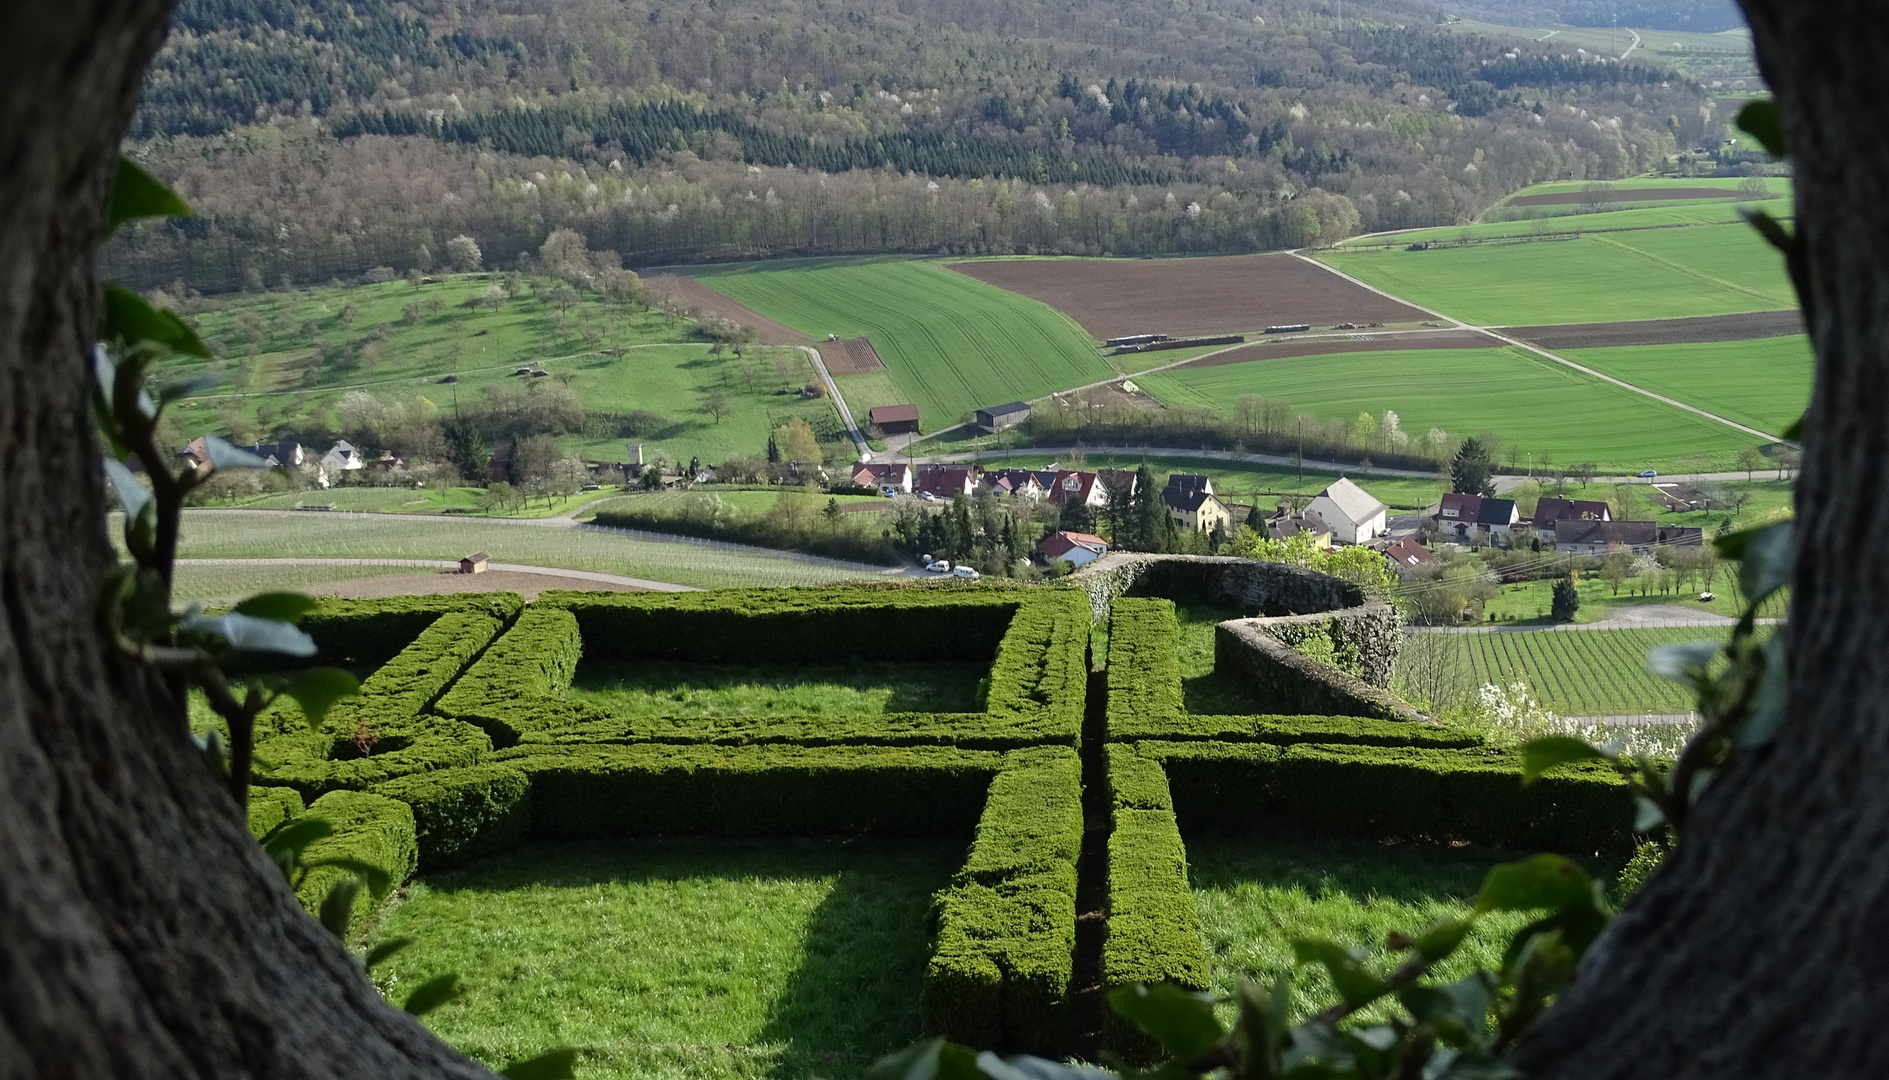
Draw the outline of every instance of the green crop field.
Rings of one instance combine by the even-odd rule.
[[[1373,969],[1388,972],[1400,959],[1384,943],[1393,930],[1414,937],[1441,920],[1467,914],[1489,868],[1506,860],[1501,853],[1482,848],[1447,849],[1352,842],[1301,843],[1240,838],[1190,837],[1187,843],[1188,870],[1217,995],[1230,996],[1243,980],[1270,987],[1281,975],[1294,975],[1294,1023],[1337,997],[1323,968],[1295,964],[1292,943],[1294,938],[1323,938],[1366,949]],[[1499,968],[1503,945],[1528,916],[1511,913],[1480,919],[1457,953],[1436,970],[1440,983],[1464,976],[1473,968]]]
[[[1339,249],[1386,247],[1399,250],[1415,242],[1455,242],[1464,239],[1530,238],[1538,233],[1607,233],[1699,225],[1745,224],[1740,211],[1759,206],[1782,221],[1794,218],[1794,200],[1781,196],[1755,204],[1720,200],[1697,200],[1627,204],[1633,208],[1588,212],[1579,207],[1518,207],[1490,212],[1491,219],[1472,225],[1434,228],[1363,236],[1339,243]],[[1691,185],[1690,180],[1676,182]]]
[[[1655,676],[1644,667],[1647,654],[1657,646],[1678,642],[1726,638],[1722,627],[1694,627],[1469,633],[1453,635],[1465,654],[1472,684],[1526,682],[1545,707],[1568,716],[1691,712],[1696,706],[1694,695],[1680,684]]]
[[[280,558],[457,559],[473,551],[485,550],[495,562],[595,571],[708,588],[814,584],[870,575],[845,569],[843,564],[724,548],[700,543],[646,540],[595,530],[385,515],[313,514],[267,514],[208,511],[189,511],[182,526],[181,558]]]
[[[359,390],[400,405],[423,399],[429,409],[443,412],[483,402],[490,391],[537,391],[536,381],[512,375],[519,366],[538,365],[568,383],[588,413],[643,414],[636,430],[575,432],[564,440],[570,449],[604,460],[623,460],[626,442],[641,442],[651,454],[718,461],[728,454],[762,452],[769,429],[799,415],[832,436],[839,428],[833,405],[775,393],[813,380],[810,364],[799,350],[752,348],[742,357],[712,355],[709,343],[691,340],[694,324],[587,296],[571,301],[525,292],[493,305],[464,306],[497,286],[495,276],[473,274],[415,288],[404,283],[322,287],[225,299],[191,316],[205,338],[226,355],[220,362],[175,359],[164,366],[166,378],[222,374],[222,383],[180,403],[174,414],[184,435],[230,432],[235,414],[264,431],[283,424],[323,428],[337,423],[336,408],[346,395]],[[719,422],[703,410],[710,393],[720,393],[729,410]],[[339,349],[346,362],[318,360],[323,349]],[[377,354],[358,348],[378,334]],[[457,373],[457,385],[441,381]]]
[[[463,998],[428,1015],[425,1022],[444,1039],[492,1068],[564,1045],[579,1050],[577,1074],[589,1080],[685,1076],[694,1080],[760,1080],[767,1077],[859,1078],[873,1061],[919,1037],[918,992],[928,954],[927,913],[934,890],[944,886],[962,853],[934,844],[881,845],[873,842],[680,840],[589,845],[535,845],[453,872],[421,878],[369,942],[410,935],[416,941],[376,973],[396,999],[429,977],[456,971],[469,989]]]
[[[918,403],[926,431],[956,424],[962,414],[979,407],[1032,398],[1110,378],[1114,373],[1094,342],[1072,320],[1040,302],[990,286],[928,262],[893,258],[825,259],[692,269],[688,274],[750,308],[818,338],[868,336],[887,367],[897,400],[879,400],[887,392],[885,380],[841,383],[855,416],[874,404]]]
[[[1647,389],[1765,431],[1782,432],[1800,416],[1809,401],[1813,359],[1807,338],[1799,336],[1736,342],[1569,350],[1561,354],[1572,360]]]
[[[1707,225],[1694,228],[1583,236],[1567,240],[1451,248],[1414,252],[1402,250],[1327,251],[1319,257],[1335,268],[1401,298],[1473,324],[1520,326],[1659,319],[1772,310],[1796,306],[1780,257],[1747,225]]]
[[[599,663],[581,665],[569,692],[623,717],[674,716],[848,715],[889,712],[976,712],[983,708],[979,682],[988,674],[988,665],[900,663],[861,663],[847,666],[725,665],[671,662]],[[845,642],[835,642],[835,653],[845,652]]]
[[[1562,465],[1590,459],[1607,470],[1697,471],[1727,463],[1753,439],[1727,426],[1666,405],[1518,349],[1426,350],[1343,354],[1180,370],[1147,375],[1138,380],[1146,391],[1169,405],[1222,410],[1247,393],[1293,402],[1295,407],[1326,419],[1395,410],[1404,430],[1418,437],[1433,426],[1461,436],[1488,430],[1537,458],[1547,454]]]

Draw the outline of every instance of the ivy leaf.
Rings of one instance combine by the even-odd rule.
[[[1764,99],[1751,101],[1741,109],[1735,121],[1737,127],[1754,138],[1774,158],[1785,158],[1788,153],[1780,117],[1774,100]]]
[[[1211,998],[1164,983],[1150,987],[1142,984],[1118,988],[1109,995],[1109,1005],[1119,1015],[1131,1021],[1159,1043],[1170,1056],[1183,1061],[1195,1058],[1221,1041],[1225,1033],[1214,1013]]]
[[[303,594],[287,592],[257,594],[244,600],[230,610],[237,613],[258,618],[269,619],[293,625],[299,623],[302,616],[319,606],[318,601]]]
[[[1409,947],[1427,963],[1437,963],[1451,955],[1460,945],[1473,925],[1473,919],[1445,919],[1414,939]]]
[[[1561,856],[1544,854],[1518,862],[1496,866],[1487,874],[1474,910],[1479,913],[1494,911],[1564,910],[1571,907],[1591,904],[1593,900],[1593,883],[1588,874],[1574,862]]]
[[[457,974],[446,974],[425,982],[408,995],[402,1007],[404,1011],[416,1017],[423,1016],[461,997],[465,992]]]
[[[1386,982],[1365,968],[1361,955],[1334,942],[1321,939],[1294,939],[1291,946],[1299,963],[1319,963],[1326,969],[1345,1004],[1354,1008],[1364,1006],[1389,991]]]
[[[177,314],[153,307],[134,291],[115,283],[107,283],[104,289],[104,333],[107,338],[120,340],[133,345],[143,342],[154,342],[175,352],[210,359],[210,352],[195,332]]]
[[[220,384],[223,378],[219,373],[209,373],[196,378],[169,383],[161,388],[156,396],[160,403],[167,405],[174,401],[189,397]]]
[[[124,462],[109,457],[104,459],[104,466],[114,494],[129,519],[135,519],[152,500],[152,495]]]
[[[1646,667],[1654,674],[1667,679],[1696,686],[1705,679],[1710,664],[1720,653],[1722,646],[1719,642],[1703,640],[1664,645],[1649,651]]]
[[[1633,831],[1637,833],[1649,833],[1667,823],[1666,813],[1660,806],[1641,795],[1636,800],[1636,811]]]
[[[413,943],[415,939],[410,937],[399,937],[386,940],[370,949],[363,958],[363,967],[370,970],[389,959]]]
[[[192,213],[190,207],[173,191],[128,157],[121,155],[106,217],[106,233],[111,234],[125,222],[141,218],[187,216]]]
[[[1742,552],[1740,571],[1740,585],[1753,609],[1789,582],[1794,560],[1794,521],[1787,519],[1753,530]]]
[[[266,469],[270,467],[265,459],[238,448],[216,435],[205,435],[204,440],[207,453],[213,469]]]
[[[355,878],[348,878],[335,883],[319,905],[318,919],[337,939],[345,941],[352,915],[354,903],[362,888],[362,882]]]
[[[1522,746],[1522,783],[1527,786],[1550,769],[1561,765],[1583,760],[1606,759],[1610,757],[1604,750],[1576,737],[1563,735],[1544,737],[1530,741]]]
[[[1751,699],[1746,719],[1734,734],[1737,744],[1743,749],[1753,749],[1767,744],[1773,740],[1787,718],[1789,684],[1784,635],[1774,634],[1759,649],[1765,665],[1761,679]]]
[[[559,1048],[538,1056],[512,1062],[497,1073],[508,1080],[573,1080],[577,1051],[573,1048]]]
[[[185,628],[193,632],[221,639],[229,648],[240,651],[269,652],[301,657],[313,656],[318,651],[314,640],[301,630],[287,623],[232,612],[213,618],[197,615],[187,617],[184,622]]]
[[[330,707],[340,699],[359,694],[359,682],[351,673],[335,668],[310,668],[292,675],[281,691],[295,701],[308,720],[311,730],[319,728]]]
[[[268,832],[260,842],[264,853],[288,876],[301,861],[301,854],[310,843],[333,835],[334,829],[330,823],[320,818],[302,817],[283,822]]]

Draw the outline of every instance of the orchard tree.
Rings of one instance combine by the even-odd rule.
[[[483,257],[480,247],[471,236],[461,234],[448,241],[446,248],[447,254],[453,268],[462,273],[474,273],[482,267]]]

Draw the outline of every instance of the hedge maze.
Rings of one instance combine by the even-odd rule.
[[[1097,990],[1163,980],[1205,990],[1211,976],[1187,875],[1186,837],[1208,831],[1267,831],[1612,854],[1629,846],[1630,800],[1612,775],[1568,766],[1524,790],[1517,760],[1443,727],[1367,717],[1188,715],[1183,704],[1173,603],[1163,599],[1116,597],[1110,607],[1106,684],[1090,681],[1091,597],[1076,588],[951,585],[915,587],[877,585],[668,594],[546,593],[529,606],[513,595],[328,602],[305,622],[329,662],[364,671],[363,690],[312,733],[291,710],[273,718],[278,733],[262,742],[250,825],[257,834],[298,813],[325,816],[337,829],[318,854],[346,854],[385,866],[398,881],[522,843],[657,835],[942,837],[967,843],[965,862],[934,902],[934,946],[918,1002],[925,1029],[971,1045],[1046,1054],[1094,1053],[1097,1037],[1128,1056],[1146,1050],[1136,1034],[1100,1020]],[[582,664],[815,665],[840,655],[871,663],[978,665],[981,712],[790,715],[625,714],[569,692]],[[1106,932],[1085,940],[1078,933],[1079,896],[1096,897]],[[315,904],[329,883],[308,881],[303,902]],[[373,914],[362,896],[356,928]]]

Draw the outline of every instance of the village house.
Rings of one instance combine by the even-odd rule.
[[[1540,499],[1531,520],[1543,543],[1555,543],[1559,523],[1582,521],[1604,521],[1611,520],[1610,508],[1606,502],[1590,500],[1572,500],[1548,497]]]
[[[1232,528],[1233,514],[1230,508],[1216,496],[1210,477],[1194,474],[1171,474],[1161,497],[1171,516],[1180,527],[1195,531],[1212,532],[1217,528],[1224,532]]]
[[[1101,469],[1096,472],[1099,486],[1102,490],[1102,503],[1106,506],[1118,491],[1125,500],[1130,499],[1138,492],[1138,473],[1132,470]]]
[[[1647,486],[1646,493],[1665,510],[1677,513],[1714,509],[1716,500],[1693,485],[1677,482],[1657,482]]]
[[[858,486],[878,489],[882,494],[911,494],[913,489],[913,472],[910,465],[902,463],[861,463],[855,465],[851,477],[851,482]]]
[[[1407,580],[1420,573],[1435,561],[1435,557],[1425,548],[1410,537],[1400,537],[1389,544],[1383,552],[1400,578]]]
[[[887,435],[900,434],[918,434],[920,418],[918,405],[912,404],[898,404],[872,407],[868,412],[869,423]]]
[[[1055,473],[1049,488],[1048,498],[1052,504],[1062,506],[1072,502],[1094,508],[1106,505],[1108,497],[1098,473],[1090,472],[1060,470]]]
[[[292,441],[275,443],[261,443],[240,448],[246,452],[264,460],[273,468],[293,468],[302,466],[306,459],[306,451],[299,443]]]
[[[929,494],[938,499],[967,498],[974,495],[979,469],[975,466],[920,465],[915,472],[913,482],[913,493],[920,495]]]
[[[1326,488],[1307,505],[1306,511],[1316,513],[1330,526],[1334,541],[1346,544],[1364,544],[1387,531],[1388,507],[1347,478],[1342,478]]]
[[[1702,547],[1704,530],[1698,528],[1660,525],[1653,521],[1609,520],[1564,523],[1558,530],[1557,551],[1568,554],[1600,557],[1615,549],[1631,550],[1634,554],[1648,554],[1658,547]]]
[[[1022,469],[1005,469],[986,472],[984,479],[987,486],[996,494],[1034,501],[1040,501],[1047,497],[1047,491],[1036,472]]]
[[[1108,544],[1099,537],[1084,533],[1060,531],[1050,534],[1036,545],[1036,550],[1047,560],[1063,559],[1078,568],[1107,554]]]
[[[206,469],[210,462],[209,452],[206,440],[202,435],[191,440],[176,455],[176,465],[194,470]]]
[[[1508,534],[1521,520],[1514,501],[1459,493],[1450,493],[1442,496],[1437,517],[1442,537],[1448,541],[1459,543],[1475,543],[1478,530],[1484,530],[1491,539]]]
[[[1309,535],[1315,547],[1328,550],[1332,543],[1332,529],[1315,510],[1294,515],[1290,501],[1281,501],[1274,516],[1265,521],[1265,532],[1268,539],[1282,542],[1302,533]]]
[[[1018,426],[1027,421],[1031,414],[1031,407],[1026,403],[1020,401],[977,410],[975,414],[975,425],[987,433],[991,433]]]

